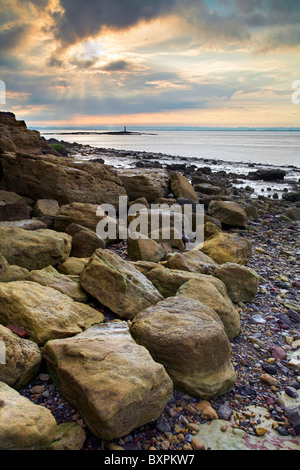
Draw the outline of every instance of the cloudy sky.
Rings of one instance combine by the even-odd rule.
[[[190,126],[269,126],[300,127],[300,107],[292,103],[292,83],[300,78],[299,60],[300,44],[300,0],[14,0],[0,0],[0,78],[6,85],[6,105],[1,105],[1,109],[14,112],[18,119],[25,119],[28,125],[40,127],[51,126],[143,125]]]

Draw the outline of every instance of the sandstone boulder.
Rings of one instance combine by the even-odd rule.
[[[26,220],[11,221],[7,222],[9,221],[0,222],[0,227],[4,227],[12,229],[20,229],[30,231],[34,231],[46,229],[48,228],[47,224],[40,220],[34,219],[24,219]]]
[[[259,285],[259,275],[255,271],[250,268],[233,263],[226,263],[216,268],[214,275],[218,278],[223,281],[226,286],[228,294],[232,301],[237,303],[240,302],[253,302],[257,294]]]
[[[140,235],[139,237],[134,238],[134,239],[130,236],[127,241],[127,252],[130,259],[134,261],[146,261],[150,262],[157,263],[163,259],[165,255],[165,252],[161,245],[154,240],[145,236]]]
[[[55,419],[49,410],[45,408],[34,404],[28,399],[22,396],[16,391],[6,384],[0,382],[0,450],[45,450],[49,446],[53,439],[57,426]]]
[[[15,193],[7,191],[0,190],[0,221],[14,221],[24,219],[29,219],[30,215],[30,210],[25,201],[22,197]]]
[[[192,202],[199,202],[199,198],[193,187],[189,182],[184,176],[177,172],[175,172],[171,174],[170,180],[171,190],[173,194],[176,199],[180,198],[184,198]]]
[[[232,234],[220,233],[206,241],[201,248],[201,251],[213,259],[219,264],[224,264],[228,262],[244,265],[247,265],[249,260],[252,255],[252,245],[250,241],[244,238],[237,234]]]
[[[114,169],[108,166],[99,163],[83,162],[76,162],[72,159],[50,155],[43,155],[42,157],[37,155],[5,153],[0,156],[1,173],[0,184],[1,189],[14,191],[21,195],[30,197],[35,200],[44,198],[56,200],[60,205],[64,205],[76,202],[95,204],[109,203],[115,206],[119,205],[119,196],[126,196],[126,192]]]
[[[59,265],[57,267],[58,272],[70,276],[79,276],[85,268],[88,263],[90,259],[91,258],[77,258],[71,257]]]
[[[96,326],[75,337],[64,340],[49,341],[45,346],[44,354],[51,373],[67,400],[79,411],[87,426],[94,434],[102,439],[109,440],[124,436],[136,428],[157,419],[172,396],[173,385],[165,370],[161,365],[154,362],[146,349],[136,344],[130,334],[126,322],[118,322]]]
[[[191,279],[180,287],[177,293],[177,296],[182,296],[186,298],[191,298],[199,301],[214,310],[220,318],[224,326],[225,331],[229,339],[231,339],[239,335],[241,331],[241,325],[238,311],[236,310],[228,296],[223,296],[219,291],[216,286],[207,280],[201,279]]]
[[[199,250],[192,250],[185,253],[177,253],[169,257],[165,266],[170,269],[173,269],[183,271],[187,271],[191,272],[212,275],[214,271],[218,265],[214,260],[207,256]]]
[[[26,387],[30,382],[37,372],[41,362],[42,356],[38,346],[32,341],[20,338],[7,328],[1,325],[0,326],[0,340],[5,344],[5,364],[0,364],[0,382],[4,382],[11,387],[19,390]]]
[[[81,275],[81,284],[83,289],[102,304],[121,317],[129,319],[134,317],[137,313],[162,299],[160,294],[148,279],[133,266],[116,254],[108,250],[98,249],[90,260]]]
[[[137,199],[145,197],[148,202],[152,202],[158,198],[163,197],[167,197],[169,193],[169,176],[167,170],[153,169],[127,169],[125,170],[118,170],[118,175],[126,191],[130,201],[134,201]]]
[[[8,264],[5,257],[4,256],[0,254],[0,282],[8,282],[22,280],[25,278],[28,273],[28,270],[20,267],[18,266],[12,266]]]
[[[0,226],[0,251],[5,257],[9,264],[19,266],[29,270],[40,269],[63,262],[69,255],[71,251],[71,243],[72,239],[69,235],[48,230],[28,231],[21,229],[11,229],[6,227]]]
[[[207,308],[197,301],[183,297],[169,298],[149,308],[137,315],[133,321],[131,332],[136,341],[146,347],[155,361],[163,364],[174,383],[175,388],[182,390],[190,394],[209,399],[228,392],[236,381],[236,375],[230,360],[231,349],[229,341],[221,324],[205,313]]]
[[[230,201],[220,201],[214,200],[210,202],[208,210],[208,214],[213,217],[216,218],[226,225],[231,226],[245,227],[247,225],[248,219],[247,213],[244,210],[238,203]]]
[[[70,337],[77,334],[97,323],[101,323],[104,319],[103,315],[96,310],[84,304],[74,301],[69,297],[52,288],[43,286],[34,282],[26,281],[16,281],[18,282],[0,283],[0,323],[3,325],[13,324],[23,328],[29,333],[31,339],[39,345],[43,345],[47,341],[51,339]]]
[[[58,451],[64,450],[73,451],[79,451],[83,448],[86,438],[86,433],[84,429],[78,424],[74,422],[66,422],[68,423],[63,423],[57,426],[53,441],[50,445],[47,450]]]

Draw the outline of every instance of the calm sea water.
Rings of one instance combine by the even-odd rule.
[[[174,161],[178,161],[183,157],[196,164],[200,160],[205,159],[236,163],[250,163],[283,167],[292,166],[300,168],[300,132],[296,131],[183,131],[148,131],[150,135],[70,135],[70,131],[53,131],[40,131],[47,138],[53,138],[70,142],[75,142],[101,148],[122,150],[136,152],[147,152],[174,156]],[[113,160],[106,163],[114,164]],[[142,131],[147,133],[147,129]],[[86,128],[83,132],[87,132]]]

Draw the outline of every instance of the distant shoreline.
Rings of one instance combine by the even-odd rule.
[[[158,134],[140,132],[122,131],[99,132],[89,131],[85,131],[81,132],[55,132],[55,135],[120,135],[124,136],[125,135],[156,135]],[[47,133],[43,133],[43,135],[53,135],[53,133],[49,132]]]

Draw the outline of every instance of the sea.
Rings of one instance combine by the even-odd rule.
[[[116,153],[115,157],[112,153],[100,155],[106,163],[117,168],[130,168],[134,166],[137,160],[137,153],[142,152],[156,156],[158,161],[163,164],[178,163],[193,164],[200,168],[204,165],[209,166],[212,170],[232,172],[239,174],[248,174],[251,168],[284,168],[287,173],[286,182],[291,183],[299,182],[300,174],[300,128],[292,129],[241,129],[181,128],[127,127],[127,134],[113,134],[123,130],[123,128],[71,129],[38,129],[46,139],[54,138],[60,141],[83,144],[102,149],[124,151],[122,158]],[[272,190],[282,190],[282,185],[272,185]],[[78,154],[77,159],[85,159],[85,157]]]

